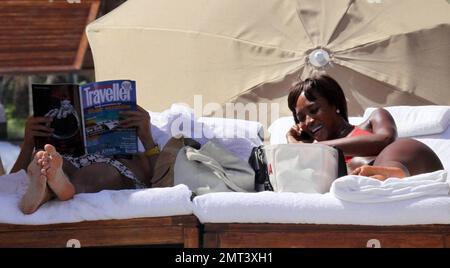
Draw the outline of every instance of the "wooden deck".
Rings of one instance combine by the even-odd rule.
[[[199,231],[199,224],[195,216],[191,215],[179,216],[118,220],[94,221],[90,221],[75,223],[43,225],[22,225],[0,224],[0,247],[21,247],[32,248],[37,247],[41,248],[58,247],[97,247],[120,246],[149,246],[176,245],[187,248],[195,248],[199,247],[200,236]]]

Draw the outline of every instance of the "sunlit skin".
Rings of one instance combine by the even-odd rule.
[[[337,108],[320,95],[314,94],[315,100],[310,100],[302,93],[297,99],[295,110],[299,124],[294,125],[287,133],[288,143],[319,143],[340,148],[346,155],[355,157],[348,163],[348,169],[351,174],[373,177],[380,180],[384,180],[389,177],[396,177],[401,178],[412,175],[443,169],[442,165],[433,151],[423,144],[413,139],[396,139],[397,135],[395,123],[391,115],[385,109],[378,109],[364,122],[358,127],[373,134],[369,135],[348,137],[354,127],[341,117]],[[366,165],[374,159],[374,166]]]
[[[297,119],[299,120],[299,130],[307,133],[310,137],[319,142],[339,138],[340,132],[347,130],[351,127],[337,112],[337,108],[333,105],[329,105],[326,99],[319,96],[313,101],[308,100],[303,92],[298,99],[296,110]]]
[[[49,137],[54,130],[45,124],[51,122],[51,118],[41,117],[30,117],[26,123],[24,139],[19,156],[10,173],[16,172],[22,169],[30,170],[30,166],[35,167],[33,160],[39,165],[42,171],[40,175],[33,174],[33,176],[29,175],[31,182],[27,193],[23,198],[20,206],[22,211],[27,214],[34,213],[41,205],[49,200],[48,192],[52,197],[56,197],[61,200],[67,200],[77,193],[92,193],[107,189],[111,190],[132,189],[135,187],[134,182],[119,173],[116,168],[106,163],[97,163],[81,168],[77,168],[60,156],[53,147],[46,146],[45,151],[34,152],[34,141],[35,137]],[[124,120],[120,122],[121,126],[127,128],[133,127],[137,129],[137,134],[143,145],[147,151],[156,145],[152,138],[150,126],[150,116],[148,112],[142,108],[138,106],[136,111],[129,111],[123,112]],[[147,157],[142,152],[134,155],[132,159],[117,159],[130,169],[139,180],[149,186],[158,154]]]

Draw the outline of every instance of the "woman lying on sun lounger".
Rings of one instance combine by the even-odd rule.
[[[52,145],[46,145],[44,151],[40,151],[34,154],[34,136],[50,136],[53,130],[43,124],[52,119],[44,117],[32,117],[27,121],[24,140],[19,156],[11,172],[16,172],[22,169],[26,169],[30,179],[29,187],[21,202],[20,207],[23,213],[30,214],[37,210],[41,205],[55,196],[61,200],[68,200],[76,193],[90,193],[105,190],[133,189],[149,187],[159,150],[150,133],[150,114],[139,106],[137,110],[124,112],[126,119],[120,122],[122,127],[136,127],[138,136],[147,152],[134,155],[132,159],[121,159],[111,158],[100,155],[87,155],[76,158],[68,156],[61,156]]]
[[[391,115],[385,110],[380,108],[374,111],[368,119],[359,126],[353,126],[348,122],[347,105],[343,91],[337,82],[327,75],[319,75],[294,85],[288,99],[288,104],[296,123],[287,133],[287,139],[289,143],[296,143],[303,142],[308,143],[315,142],[340,148],[344,153],[349,171],[354,175],[370,176],[382,180],[391,177],[403,178],[407,176],[430,172],[443,169],[443,166],[436,154],[424,144],[413,139],[397,138],[396,125]]]

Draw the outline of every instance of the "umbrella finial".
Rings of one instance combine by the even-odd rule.
[[[320,48],[313,51],[309,54],[309,61],[314,67],[319,68],[323,67],[329,63],[330,61],[330,56],[328,52],[325,50]]]

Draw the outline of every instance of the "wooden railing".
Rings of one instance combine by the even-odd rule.
[[[78,3],[64,0],[42,0],[24,1],[20,0],[8,1],[2,0],[0,4],[0,74],[13,73],[25,73],[71,71],[80,70],[88,46],[88,42],[85,33],[85,27],[96,18],[100,4],[100,0],[83,0]]]

